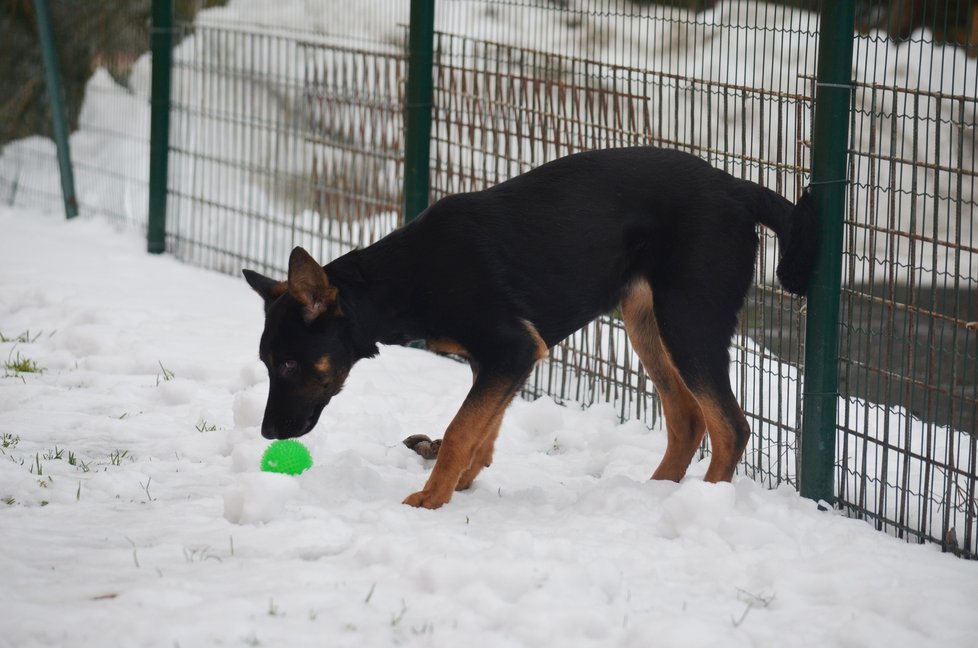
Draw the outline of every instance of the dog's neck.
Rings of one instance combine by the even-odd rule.
[[[410,259],[387,254],[383,247],[372,246],[362,250],[356,250],[336,259],[324,268],[330,281],[338,290],[341,312],[352,320],[355,345],[361,355],[371,355],[376,352],[376,344],[402,344],[426,337],[426,331],[414,315],[412,282],[403,279],[414,275]]]

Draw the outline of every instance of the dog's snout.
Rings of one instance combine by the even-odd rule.
[[[272,440],[280,438],[277,430],[276,426],[265,421],[262,425],[261,429],[261,433],[264,438]]]
[[[283,425],[279,425],[267,421],[262,423],[261,433],[264,438],[272,440],[287,439],[301,436],[310,431],[317,421],[317,417],[313,416],[306,419],[303,423],[287,422]]]

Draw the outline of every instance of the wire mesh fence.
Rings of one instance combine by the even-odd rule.
[[[188,37],[175,62],[169,192],[172,202],[167,230],[168,249],[181,259],[234,274],[244,265],[281,273],[291,247],[300,243],[320,258],[332,258],[356,246],[367,245],[396,227],[400,209],[402,80],[405,60],[403,52],[384,53],[324,44],[311,37],[265,33],[240,27],[183,25]]]
[[[841,382],[836,479],[839,505],[903,537],[934,542],[968,557],[978,554],[975,432],[978,427],[978,260],[975,171],[978,70],[969,31],[976,19],[966,12],[918,15],[912,1],[860,7],[854,62],[842,303]],[[811,2],[570,2],[438,0],[436,13],[431,198],[489,186],[558,156],[591,148],[646,144],[682,149],[794,199],[809,176],[818,19]],[[303,245],[324,262],[355,246],[366,245],[395,228],[401,219],[407,2],[376,0],[337,7],[289,0],[270,8],[252,3],[203,12],[194,23],[181,24],[174,66],[167,249],[188,262],[235,273],[243,266],[281,274],[292,245]],[[773,279],[777,255],[775,238],[764,231],[753,288],[731,353],[733,382],[755,433],[740,470],[768,485],[797,484],[805,303],[782,292]],[[660,424],[657,398],[614,315],[599,319],[554,349],[525,387],[525,395],[576,403],[612,402],[620,416]],[[124,86],[105,84],[106,106],[72,140],[113,143],[103,158],[79,144],[76,158],[82,207],[141,224],[145,218],[144,149],[147,145],[148,85],[140,60]],[[8,145],[0,159],[0,200],[25,204],[31,192],[59,200],[51,144],[29,141]],[[138,117],[130,123],[104,118],[122,110]]]
[[[838,501],[853,514],[871,519],[878,527],[912,539],[929,539],[962,554],[976,555],[976,438],[978,427],[978,261],[976,150],[978,67],[968,42],[935,45],[922,32],[898,46],[880,32],[857,39],[851,126],[850,183],[844,262],[841,364],[844,403],[839,419]],[[943,24],[938,31],[950,37],[954,26],[941,11]]]
[[[587,149],[650,144],[689,151],[736,175],[760,182],[794,198],[806,174],[812,106],[810,84],[801,75],[806,64],[814,65],[816,26],[812,16],[761,3],[741,3],[713,18],[678,8],[621,3],[559,12],[525,1],[492,6],[494,21],[503,27],[479,29],[470,18],[481,2],[448,2],[440,24],[459,33],[438,32],[435,43],[436,56],[432,175],[433,196],[484,188],[556,157]],[[774,237],[762,231],[764,246],[757,268],[757,288],[753,291],[733,350],[735,389],[755,432],[741,468],[754,478],[771,485],[797,480],[798,381],[803,325],[799,303],[773,284],[777,252]],[[612,402],[622,418],[640,418],[650,425],[658,423],[660,405],[639,361],[628,344],[619,319],[604,316],[557,346],[527,384],[524,394],[580,403]],[[757,38],[766,22],[791,25]],[[772,65],[768,60],[774,51],[786,54]],[[767,71],[755,82],[750,70]],[[568,35],[561,22],[577,26]],[[776,341],[778,356],[767,349]]]

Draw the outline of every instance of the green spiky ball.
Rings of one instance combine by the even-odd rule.
[[[310,452],[301,442],[291,439],[273,441],[266,449],[261,460],[261,471],[294,475],[298,475],[312,466],[313,462]]]

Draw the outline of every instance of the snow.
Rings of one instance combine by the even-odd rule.
[[[0,384],[0,646],[546,646],[978,646],[978,564],[888,537],[862,522],[820,510],[787,487],[770,491],[743,477],[719,486],[703,483],[704,464],[696,464],[681,484],[650,482],[648,477],[664,449],[664,431],[619,421],[609,405],[581,411],[542,400],[514,403],[504,422],[494,465],[440,511],[415,510],[398,503],[422,484],[431,465],[399,443],[410,434],[440,435],[471,382],[466,366],[415,349],[390,347],[354,368],[344,392],[332,402],[306,441],[316,465],[298,477],[264,474],[257,469],[265,444],[258,431],[268,381],[256,357],[262,306],[244,281],[145,254],[143,239],[97,220],[64,221],[52,213],[0,206],[0,359],[33,361],[43,372],[19,373],[8,367]]]
[[[59,191],[54,145],[41,137],[10,143],[0,155],[0,201],[19,205],[0,209],[0,359],[35,361],[43,373],[0,372],[0,646],[369,645],[978,646],[972,605],[978,590],[976,564],[941,555],[934,546],[912,547],[832,513],[820,512],[788,487],[772,491],[741,477],[731,485],[705,485],[700,464],[681,485],[647,481],[664,449],[664,432],[635,422],[621,424],[610,404],[579,411],[544,400],[514,403],[504,424],[494,466],[442,511],[413,511],[398,502],[423,484],[430,465],[399,443],[412,433],[440,436],[471,382],[467,367],[414,350],[393,347],[358,367],[307,441],[316,466],[298,478],[260,473],[260,424],[268,381],[256,355],[261,323],[259,300],[239,278],[217,275],[144,253],[145,243],[102,222],[63,222],[52,214],[24,209],[44,194],[57,212]],[[552,27],[552,14],[512,4],[482,15],[474,3],[447,3],[438,26],[481,38],[568,53],[588,52],[614,82],[614,65],[772,88],[794,87],[799,70],[813,70],[815,17],[805,12],[723,1],[691,25],[680,11],[650,18],[645,32],[616,14],[587,13],[580,26]],[[196,215],[207,226],[170,219],[176,234],[216,236],[212,242],[275,265],[297,240],[329,257],[346,248],[322,242],[323,214],[287,211],[247,168],[267,166],[282,174],[308,175],[309,151],[282,159],[272,124],[296,106],[259,83],[250,90],[267,112],[247,112],[250,148],[234,144],[240,129],[197,113],[173,123],[175,141],[200,156],[194,164],[172,165],[173,182],[227,207]],[[857,39],[855,78],[962,95],[909,103],[903,93],[858,89],[854,148],[974,171],[973,113],[978,64],[957,50],[915,41],[900,47],[871,34]],[[102,70],[93,75],[72,146],[78,192],[87,213],[112,215],[120,222],[145,225],[149,56],[138,62],[125,89]],[[202,13],[204,23],[266,21],[268,29],[329,29],[354,42],[399,44],[408,10],[372,0],[356,4],[284,0],[270,13],[267,0],[233,0],[229,7]],[[973,227],[974,185],[952,188],[956,175],[907,164],[870,166],[854,167],[854,217],[871,201],[865,183],[914,189],[872,218],[931,218],[941,238],[954,234],[945,210],[962,205],[961,241]],[[257,61],[241,46],[215,47],[201,32],[176,48],[175,97],[195,106],[205,87],[217,94]],[[795,370],[782,364],[746,379],[745,401],[771,419],[791,424],[798,385]],[[869,446],[849,448],[851,466],[906,412],[852,401]],[[910,455],[969,457],[969,435],[942,429],[933,440],[913,429]],[[303,80],[296,49],[274,50],[245,78]],[[749,111],[715,127],[730,132],[728,156],[767,155],[740,131],[758,127]],[[362,223],[344,223],[354,244],[394,226],[391,213],[378,213]],[[700,96],[679,85],[665,97],[683,120]],[[931,258],[927,242],[918,249],[877,250],[876,258]],[[261,214],[281,227],[255,232],[235,210]],[[927,528],[964,505],[933,503]],[[960,276],[973,276],[978,255],[963,253]],[[212,69],[187,67],[208,46]],[[687,123],[666,121],[659,132],[685,131]],[[914,270],[925,284],[941,264]],[[311,47],[309,65],[331,53]],[[768,451],[758,433],[749,452]],[[786,146],[786,165],[794,162],[795,146]],[[930,132],[920,145],[908,134]],[[785,139],[798,136],[790,119]],[[940,194],[939,206],[921,196]]]

